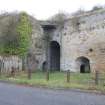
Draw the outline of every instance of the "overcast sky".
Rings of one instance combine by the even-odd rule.
[[[74,12],[75,11],[80,8],[84,8],[85,10],[89,10],[95,5],[105,5],[105,0],[0,0],[0,10],[1,12],[6,11],[17,11],[15,10],[20,11],[25,11],[32,15],[33,15],[38,19],[46,19],[55,14],[59,12],[60,11],[64,11],[70,13]]]

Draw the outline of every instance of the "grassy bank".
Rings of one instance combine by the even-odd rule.
[[[7,77],[3,75],[2,75],[0,79],[3,80],[7,80],[20,84],[28,85],[33,86],[41,86],[51,88],[75,88],[82,89],[97,90],[105,91],[105,82],[104,82],[105,80],[100,81],[99,84],[100,85],[95,85],[94,76],[94,74],[90,74],[86,73],[86,74],[75,73],[71,73],[70,78],[70,83],[67,83],[66,77],[66,73],[62,72],[58,72],[50,73],[50,77],[49,81],[46,81],[46,73],[42,72],[40,72],[32,73],[32,78],[29,80],[27,77],[27,73],[22,72],[22,73],[17,74],[14,78],[12,77]]]

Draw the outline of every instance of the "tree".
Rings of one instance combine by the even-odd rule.
[[[3,16],[5,17],[0,20],[0,22],[4,25],[1,27],[0,28],[3,28],[1,29],[2,34],[0,34],[0,54],[2,55],[6,54],[4,55],[14,55],[25,56],[27,53],[29,48],[30,42],[30,37],[32,30],[31,24],[28,17],[30,17],[24,12],[19,13],[21,14],[10,14]],[[3,19],[7,20],[6,21],[6,23],[4,20]],[[3,20],[3,23],[2,21]]]
[[[0,40],[0,54],[7,54],[11,55],[14,54],[15,55],[16,54],[15,50],[17,49],[18,45],[18,39],[19,39],[15,29],[16,29],[16,25],[17,23],[15,19],[17,18],[13,16],[15,15],[11,14],[12,15],[8,17],[8,21],[5,21],[8,23],[5,27],[5,25],[2,27],[2,34]],[[7,23],[3,23],[5,24]]]
[[[103,9],[104,7],[100,5],[97,5],[93,7],[92,10],[93,11]]]
[[[59,22],[60,23],[69,18],[70,15],[68,13],[60,12],[56,14],[49,19],[49,20]]]
[[[83,8],[79,8],[77,11],[72,14],[72,16],[75,16],[84,14],[86,12]]]

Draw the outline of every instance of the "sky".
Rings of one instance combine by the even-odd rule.
[[[29,14],[34,16],[35,17],[40,20],[44,20],[47,19],[60,11],[60,12],[62,11],[63,12],[72,13],[79,9],[80,8],[84,9],[85,10],[90,10],[93,6],[98,5],[105,5],[105,0],[0,0],[0,12],[3,13],[5,11],[9,12],[16,11],[25,11]]]

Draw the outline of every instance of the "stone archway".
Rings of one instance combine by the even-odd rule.
[[[54,71],[60,71],[60,47],[59,43],[55,41],[51,41],[50,44],[50,69]]]
[[[90,67],[90,62],[88,58],[81,56],[83,57],[78,57],[76,60],[77,69],[81,72],[79,73],[90,73],[91,72]]]

